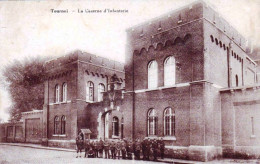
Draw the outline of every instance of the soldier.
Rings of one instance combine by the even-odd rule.
[[[84,147],[84,142],[81,136],[79,134],[76,139],[77,153],[76,159],[77,157],[78,159],[78,153],[80,153],[80,156],[79,156],[81,159],[81,154],[82,150]]]
[[[156,139],[154,139],[152,143],[153,157],[154,161],[157,161],[158,147],[158,143]]]
[[[140,140],[138,139],[140,138],[137,138],[135,143],[134,146],[134,152],[137,159],[138,160],[140,160],[141,146],[142,148]]]
[[[152,143],[150,138],[148,138],[147,143],[146,149],[147,153],[146,156],[147,154],[147,160],[150,160],[150,155],[152,154],[151,143]]]
[[[93,145],[94,157],[97,158],[98,158],[98,142],[97,141],[93,141]]]
[[[90,142],[90,141],[91,140],[87,139],[86,138],[84,146],[85,148],[85,158],[86,158],[89,151],[91,147]]]
[[[112,159],[115,159],[116,157],[115,151],[116,147],[115,146],[115,142],[113,140],[112,143],[110,145],[110,149],[112,157]]]
[[[164,159],[164,156],[165,144],[162,137],[161,138],[159,142],[160,147],[160,151],[161,159]]]
[[[147,158],[147,143],[146,145],[147,141],[145,138],[144,138],[142,142],[142,148],[143,160],[146,160]]]
[[[120,153],[122,148],[121,145],[121,140],[119,140],[118,142],[117,140],[116,146],[116,150],[115,154],[117,155],[118,159],[120,159]]]
[[[105,158],[108,158],[109,160],[110,156],[109,151],[110,147],[110,144],[108,140],[105,140],[104,144]]]
[[[99,157],[103,158],[103,151],[104,143],[102,139],[100,138],[98,146],[99,156]]]
[[[126,159],[126,153],[127,153],[126,149],[127,147],[126,140],[123,140],[121,143],[122,154],[122,158],[125,159]]]
[[[133,149],[133,144],[132,140],[129,140],[128,144],[127,142],[127,157],[128,159],[132,159]]]

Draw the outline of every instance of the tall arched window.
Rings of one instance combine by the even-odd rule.
[[[148,135],[157,135],[157,130],[158,118],[156,114],[155,109],[150,109],[148,112]]]
[[[119,119],[117,117],[113,117],[112,126],[112,132],[114,133],[111,133],[115,136],[119,136]]]
[[[158,65],[156,61],[154,60],[152,61],[148,64],[148,88],[156,88],[158,85]]]
[[[61,134],[65,134],[66,130],[66,117],[63,115],[61,118]]]
[[[167,86],[174,85],[175,83],[175,58],[172,56],[168,57],[167,57],[164,63],[164,85]]]
[[[93,82],[89,81],[88,83],[87,81],[86,92],[86,101],[94,101],[94,86]]]
[[[58,83],[55,87],[55,102],[58,103],[59,101],[59,87]]]
[[[103,101],[103,93],[105,90],[105,85],[101,83],[100,83],[98,87],[98,101]]]
[[[164,111],[164,135],[167,136],[174,136],[175,134],[175,114],[173,110],[171,109],[173,108],[166,108]]]
[[[59,118],[60,117],[56,116],[54,118],[54,134],[58,134],[59,133],[59,129],[58,131],[59,127]]]
[[[62,101],[65,102],[67,101],[67,83],[63,83],[62,88]]]

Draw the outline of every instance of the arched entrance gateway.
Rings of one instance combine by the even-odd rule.
[[[116,95],[122,92],[118,92],[121,88],[121,83],[115,74],[111,77],[111,80],[109,86],[110,90],[108,91],[106,96],[108,97],[110,106],[104,109],[104,112],[100,112],[99,114],[98,123],[99,126],[98,131],[98,138],[107,139],[123,139],[124,137],[123,133],[124,127],[124,121],[122,109],[120,109],[120,106],[116,106],[117,104],[116,102],[118,101],[115,99],[122,96]]]

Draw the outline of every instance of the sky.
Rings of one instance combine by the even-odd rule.
[[[54,58],[65,55],[76,50],[80,50],[122,62],[124,62],[125,47],[126,41],[126,29],[155,17],[162,15],[170,11],[190,3],[195,0],[130,0],[115,1],[109,0],[63,1],[40,1],[42,0],[34,1],[28,0],[26,1],[0,1],[0,79],[3,79],[1,73],[6,65],[10,64],[15,59],[22,60],[26,57],[39,56],[47,56]],[[260,46],[260,0],[203,0],[220,13],[221,16],[225,19],[243,35],[251,41],[253,45]],[[12,103],[8,90],[4,85],[0,84],[0,119],[7,121],[8,117],[8,108]],[[78,13],[78,10],[96,10],[115,9],[128,10],[128,13]],[[68,10],[70,13],[52,13],[50,9],[61,10]]]

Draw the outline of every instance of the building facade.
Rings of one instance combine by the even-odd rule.
[[[127,29],[126,60],[124,64],[79,51],[63,57],[45,63],[48,77],[45,82],[45,89],[44,104],[42,116],[42,133],[41,143],[48,146],[69,147],[74,147],[77,134],[80,129],[89,129],[91,139],[118,139],[122,138],[137,139],[162,137],[166,144],[167,155],[174,158],[207,161],[219,157],[247,157],[256,158],[260,157],[260,130],[257,126],[260,119],[260,86],[257,82],[257,64],[248,56],[247,41],[209,6],[203,2],[196,2],[166,14],[160,17]]]

